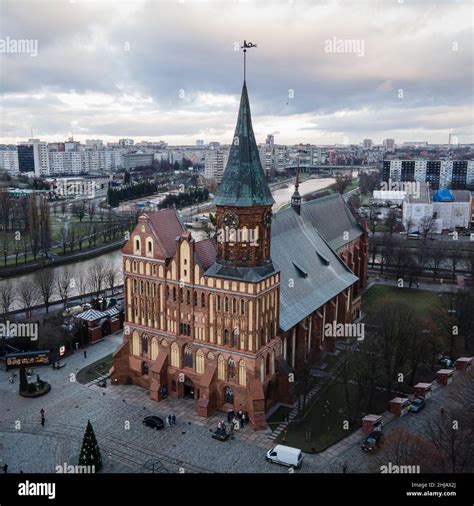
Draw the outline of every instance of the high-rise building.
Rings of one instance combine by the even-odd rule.
[[[274,144],[274,135],[272,134],[268,134],[265,141],[266,145],[273,146]]]
[[[196,140],[196,146],[204,146],[204,140]]]
[[[6,172],[11,175],[18,175],[19,171],[18,150],[17,148],[13,148],[15,149],[0,150],[0,168]]]
[[[216,179],[219,183],[223,176],[225,166],[226,166],[229,154],[229,149],[226,147],[222,147],[218,146],[218,147],[208,149],[205,153],[204,160],[204,177],[207,179]]]
[[[386,151],[391,152],[393,152],[395,149],[395,140],[393,139],[386,139],[383,141],[383,145]]]
[[[430,160],[422,159],[420,160],[384,160],[382,177],[384,181],[401,182],[423,182],[430,183],[431,189],[436,190],[442,188],[449,188],[455,190],[474,190],[474,160]]]
[[[19,172],[34,172],[35,177],[44,177],[49,176],[49,159],[48,146],[46,142],[43,142],[37,139],[30,139],[29,141],[20,143],[18,146]]]
[[[373,141],[370,139],[364,139],[362,144],[363,148],[364,149],[368,149],[372,148],[373,144]]]

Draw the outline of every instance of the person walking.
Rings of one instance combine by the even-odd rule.
[[[88,358],[87,357],[87,352],[88,351],[84,350],[83,355],[84,355],[84,359]]]
[[[41,421],[41,425],[44,426],[45,422],[45,410],[42,408],[41,407],[40,413]]]
[[[8,470],[8,465],[5,463],[3,467],[3,472],[6,474]]]
[[[176,417],[174,413],[172,416],[172,424],[176,424]]]

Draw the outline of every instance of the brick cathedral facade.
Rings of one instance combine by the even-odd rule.
[[[314,361],[322,349],[334,349],[334,339],[325,337],[323,329],[326,322],[349,323],[356,318],[360,309],[360,294],[365,282],[367,265],[367,231],[355,221],[341,196],[337,195],[302,204],[296,191],[291,207],[272,216],[273,199],[263,173],[253,132],[246,85],[244,81],[236,129],[226,169],[215,200],[217,231],[215,238],[195,241],[182,224],[174,210],[168,209],[140,216],[137,226],[123,250],[123,265],[125,300],[125,323],[124,342],[114,356],[113,379],[120,383],[133,383],[148,389],[152,399],[159,401],[165,395],[194,398],[198,415],[208,416],[217,410],[240,409],[247,411],[255,430],[266,427],[266,414],[277,402],[291,402],[288,373]]]

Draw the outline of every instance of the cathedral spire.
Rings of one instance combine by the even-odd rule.
[[[291,199],[291,207],[299,214],[300,214],[301,208],[301,197],[299,193],[299,162],[298,160],[298,165],[296,170],[295,189]]]
[[[264,175],[253,130],[246,82],[244,80],[241,96],[238,119],[225,171],[214,201],[215,205],[223,205],[241,207],[260,205],[272,205],[274,201]]]

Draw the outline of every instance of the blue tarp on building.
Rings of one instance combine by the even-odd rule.
[[[433,201],[436,202],[452,202],[454,201],[454,197],[450,190],[446,189],[440,189],[433,197]]]

